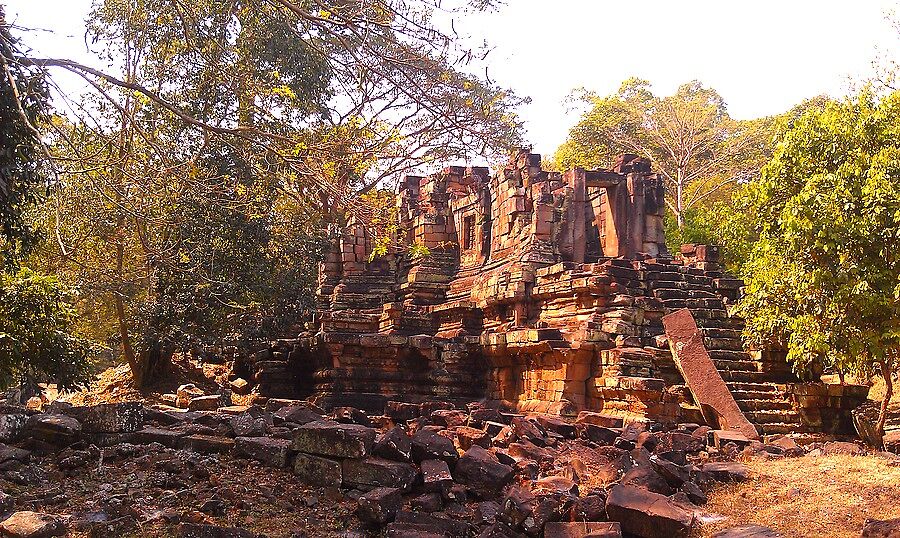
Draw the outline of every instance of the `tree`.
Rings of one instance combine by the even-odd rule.
[[[744,270],[746,292],[739,309],[747,321],[747,337],[757,345],[784,345],[789,359],[799,368],[821,359],[842,371],[869,373],[879,371],[888,386],[877,427],[882,432],[892,391],[891,374],[896,370],[900,345],[900,220],[900,93],[893,93],[879,101],[866,90],[854,99],[809,107],[781,137],[772,161],[763,168],[761,179],[749,186],[746,214],[750,222],[749,232],[757,238],[750,248]]]
[[[465,72],[478,51],[461,49],[452,35],[437,30],[430,17],[444,2],[254,0],[181,2],[106,0],[96,2],[87,27],[90,42],[109,67],[98,69],[63,58],[23,58],[22,65],[66,70],[81,76],[94,90],[69,119],[52,122],[52,155],[63,176],[62,188],[41,224],[53,241],[43,244],[42,265],[92,293],[82,295],[81,309],[100,329],[98,336],[120,348],[139,386],[153,377],[158,349],[189,344],[199,336],[224,337],[249,318],[276,316],[284,326],[287,313],[310,307],[312,272],[322,232],[349,212],[368,223],[373,211],[358,197],[401,172],[425,164],[495,151],[519,143],[520,122],[510,110],[522,100],[488,80]],[[304,263],[289,263],[288,257],[299,254]]]
[[[617,154],[631,152],[651,159],[656,170],[665,178],[667,187],[667,206],[675,218],[678,230],[683,228],[688,214],[695,207],[726,195],[726,188],[753,177],[771,153],[770,139],[773,118],[739,122],[729,117],[724,100],[718,93],[696,81],[681,85],[672,96],[660,97],[652,94],[648,81],[632,78],[624,81],[618,93],[604,97],[584,91],[579,98],[590,107],[576,126],[571,129],[568,139],[558,150],[555,158],[562,169],[578,166],[589,168],[608,166]]]
[[[61,389],[73,388],[87,380],[89,341],[75,334],[76,313],[71,304],[71,291],[55,278],[38,274],[20,265],[20,261],[34,245],[37,237],[27,215],[44,197],[52,184],[52,176],[39,129],[48,116],[47,89],[43,74],[39,69],[24,66],[17,39],[12,35],[0,4],[0,258],[4,262],[0,272],[0,389],[23,382],[28,383],[40,378],[56,380]]]

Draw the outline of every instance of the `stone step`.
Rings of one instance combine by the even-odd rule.
[[[744,412],[763,411],[789,411],[793,410],[791,405],[787,400],[767,399],[741,399],[735,398],[739,406]]]
[[[798,423],[767,423],[763,424],[754,424],[759,432],[764,435],[785,434],[798,432],[800,428]]]
[[[800,424],[800,414],[792,410],[763,410],[745,411],[744,413],[748,420],[756,424],[783,423],[787,423]]]
[[[783,401],[783,396],[780,392],[774,391],[744,390],[738,390],[732,389],[731,392],[735,400],[741,401],[760,400],[779,401]]]
[[[708,353],[711,359],[715,360],[740,361],[750,361],[750,355],[744,351],[721,349],[714,349],[708,349]]]
[[[719,371],[722,377],[726,382],[732,382],[753,383],[764,382],[767,378],[766,374],[759,372],[737,371],[726,370],[724,371]]]
[[[731,383],[726,383],[732,392],[739,391],[747,391],[771,393],[776,393],[780,398],[780,389],[776,384],[764,382],[729,382]]]

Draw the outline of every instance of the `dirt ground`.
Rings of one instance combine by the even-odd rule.
[[[752,471],[752,479],[746,482],[718,488],[711,494],[706,508],[709,512],[725,516],[723,521],[704,525],[694,536],[705,538],[724,528],[745,524],[756,524],[768,526],[792,538],[850,537],[857,538],[867,519],[883,519],[900,518],[900,465],[876,455],[862,456],[827,455],[768,461],[758,460],[747,462]]]

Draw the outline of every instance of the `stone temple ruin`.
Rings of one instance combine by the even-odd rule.
[[[724,272],[715,246],[685,245],[674,256],[667,251],[663,227],[664,185],[646,159],[624,154],[611,170],[571,170],[562,174],[541,170],[540,156],[519,150],[493,177],[482,167],[449,167],[429,177],[406,176],[396,197],[400,244],[426,246],[430,254],[414,257],[407,248],[372,259],[372,239],[364,224],[352,218],[322,265],[318,291],[318,310],[309,331],[292,340],[281,340],[247,364],[264,395],[284,397],[315,396],[323,405],[348,405],[378,411],[397,402],[497,400],[523,411],[565,414],[586,410],[669,423],[704,420],[673,357],[662,321],[664,314],[687,308],[693,315],[713,364],[747,419],[763,434],[797,431],[852,432],[849,411],[865,399],[866,387],[800,383],[780,352],[744,349],[740,337],[743,321],[728,314],[743,283]]]

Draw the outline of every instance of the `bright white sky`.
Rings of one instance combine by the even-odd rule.
[[[681,83],[696,79],[715,89],[726,99],[732,116],[744,119],[781,112],[805,99],[822,93],[843,96],[850,82],[868,75],[879,48],[887,55],[900,58],[900,43],[884,16],[899,3],[885,0],[755,0],[750,2],[729,0],[507,0],[507,5],[495,13],[474,15],[456,23],[457,30],[495,46],[489,60],[489,74],[496,82],[534,100],[520,111],[527,123],[528,137],[537,153],[552,154],[579,117],[564,101],[573,88],[583,87],[604,94],[614,92],[622,80],[634,75],[651,81],[657,94],[669,94]],[[5,0],[8,20],[22,26],[54,30],[27,35],[28,44],[40,55],[72,58],[97,64],[85,55],[83,20],[90,6],[90,0]]]

